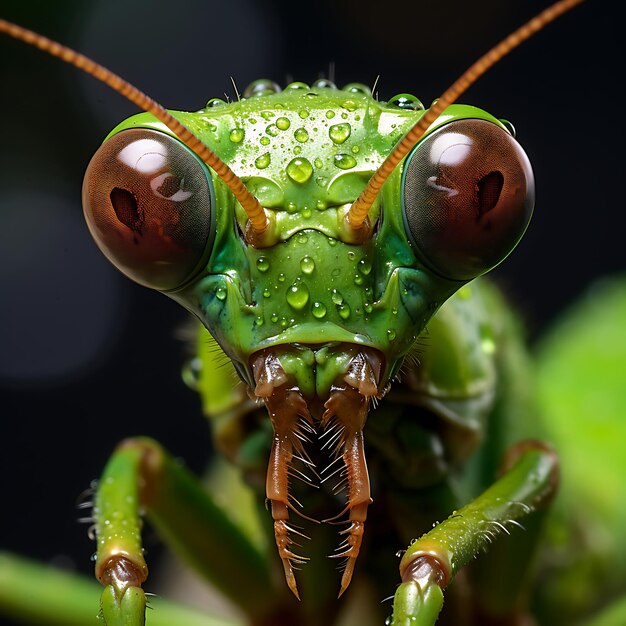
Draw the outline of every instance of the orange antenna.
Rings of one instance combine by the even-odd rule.
[[[461,75],[425,113],[396,146],[374,174],[363,191],[349,209],[346,218],[351,228],[357,230],[362,227],[371,207],[383,184],[399,163],[421,138],[432,123],[439,117],[440,113],[450,105],[482,75],[506,55],[554,20],[585,0],[560,0],[543,11],[515,31],[490,50]]]
[[[0,18],[0,32],[38,48],[74,66],[101,81],[144,110],[152,114],[170,129],[220,177],[229,188],[247,213],[254,233],[260,235],[266,230],[269,222],[264,209],[257,199],[248,191],[239,177],[211,150],[197,137],[163,107],[138,89],[114,73],[83,55],[54,41]]]

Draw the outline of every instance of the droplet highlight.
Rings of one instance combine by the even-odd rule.
[[[349,123],[342,123],[334,125],[329,128],[329,136],[332,141],[336,144],[341,144],[345,142],[350,136],[351,132],[351,127]]]
[[[307,159],[298,157],[290,161],[286,168],[286,173],[294,182],[302,184],[307,182],[311,177],[313,173],[313,167]]]
[[[300,282],[296,282],[288,288],[286,299],[289,305],[296,310],[301,310],[305,307],[309,300],[309,291],[306,285]]]
[[[350,155],[346,154],[338,154],[334,156],[334,165],[339,168],[345,170],[351,169],[356,165],[356,161],[354,157]]]

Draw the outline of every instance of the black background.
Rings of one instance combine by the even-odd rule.
[[[88,159],[111,128],[135,109],[79,72],[24,45],[1,38],[0,43],[0,485],[0,545],[43,560],[55,560],[88,572],[93,546],[76,520],[75,502],[78,494],[97,476],[116,442],[131,434],[153,435],[200,472],[209,453],[208,428],[200,414],[198,401],[179,379],[184,350],[174,334],[186,314],[167,298],[129,283],[103,261],[82,224],[79,188]],[[412,92],[428,104],[485,50],[548,3],[495,0],[385,3],[368,0],[306,2],[229,0],[228,4],[184,0],[168,5],[163,2],[1,2],[0,14],[74,47],[124,76],[171,109],[196,110],[212,96],[234,95],[229,76],[234,76],[240,90],[257,77],[313,82],[334,62],[338,85],[357,80],[371,85],[377,77],[381,100],[400,92]],[[588,1],[506,58],[461,99],[512,121],[532,162],[538,183],[535,219],[518,249],[495,273],[525,317],[534,339],[597,277],[626,269],[624,235],[623,80],[618,59],[618,19],[609,3]]]

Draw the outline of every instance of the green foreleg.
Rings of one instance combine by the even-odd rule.
[[[558,465],[555,454],[539,442],[522,442],[511,451],[506,460],[516,460],[514,465],[510,462],[505,463],[507,472],[492,486],[472,502],[462,508],[411,545],[401,560],[400,571],[402,582],[397,591],[394,600],[393,626],[433,626],[443,605],[443,590],[454,577],[456,573],[507,528],[518,524],[517,520],[526,516],[546,503],[554,493],[557,481]]]
[[[270,571],[266,559],[249,539],[209,497],[197,479],[171,457],[154,441],[142,438],[124,441],[115,452],[106,468],[98,487],[94,513],[96,520],[97,547],[96,576],[105,586],[101,604],[107,626],[142,626],[145,600],[141,586],[148,574],[141,545],[140,531],[141,527],[140,508],[145,509],[148,518],[165,542],[252,618],[270,615],[277,595],[272,591]]]
[[[36,625],[55,626],[103,626],[98,609],[98,596],[102,589],[96,582],[75,574],[69,573],[7,553],[0,553],[0,612],[20,623]],[[147,626],[242,626],[240,623],[225,619],[206,616],[195,611],[156,597],[150,599],[150,606],[155,609],[148,612]]]

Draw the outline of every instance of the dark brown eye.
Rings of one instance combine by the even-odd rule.
[[[403,209],[406,228],[421,260],[438,274],[453,280],[468,280],[488,271],[503,260],[520,240],[529,222],[534,204],[534,178],[527,156],[513,137],[493,123],[483,120],[461,120],[447,124],[427,137],[407,158],[403,181]]]
[[[212,230],[212,200],[210,176],[205,166],[197,156],[176,139],[158,131],[146,129],[127,129],[113,136],[98,149],[88,166],[83,185],[83,208],[89,228],[100,249],[119,270],[138,283],[160,290],[169,290],[180,286],[199,269],[199,265],[207,256]]]

